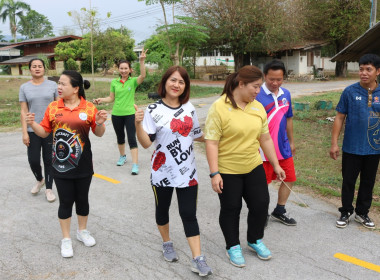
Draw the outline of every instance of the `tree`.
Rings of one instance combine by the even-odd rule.
[[[368,29],[370,20],[371,4],[369,0],[327,0],[321,1],[305,0],[303,3],[302,12],[305,24],[304,27],[304,34],[305,38],[327,39],[335,48],[335,53],[339,52]],[[346,75],[347,66],[347,62],[336,62],[335,75],[338,77]]]
[[[173,61],[178,61],[178,57],[173,57],[172,50],[171,42],[170,40],[168,23],[166,15],[165,4],[171,4],[173,8],[173,24],[175,23],[174,16],[174,8],[176,3],[179,3],[183,1],[179,0],[137,0],[140,1],[144,1],[146,5],[151,5],[160,3],[161,6],[163,11],[166,34],[169,48],[170,56],[171,57]]]
[[[281,49],[295,41],[298,37],[296,18],[293,13],[295,3],[300,0],[257,0],[253,1],[249,0],[184,0],[185,10],[198,20],[199,24],[207,28],[210,39],[208,42],[208,48],[214,48],[227,47],[232,51],[234,58],[236,70],[247,64],[251,64],[251,54],[256,53],[270,53]]]
[[[183,55],[186,49],[191,49],[198,48],[207,41],[209,37],[206,32],[207,28],[200,26],[194,18],[181,16],[176,16],[177,22],[166,26],[159,27],[157,31],[162,30],[165,28],[168,33],[170,41],[172,42],[175,47],[173,58],[172,58],[174,65],[178,65],[182,64]]]
[[[159,34],[155,34],[151,35],[151,37],[141,43],[144,45],[144,48],[149,50],[147,54],[146,61],[146,62],[156,64],[158,65],[159,69],[166,69],[172,64],[171,61],[169,48],[166,42],[167,37],[166,34],[158,33]]]
[[[10,29],[14,42],[17,42],[16,32],[17,30],[17,18],[20,18],[19,19],[23,17],[23,11],[28,11],[30,10],[30,6],[26,3],[21,1],[7,0],[1,0],[0,5],[0,16],[2,20],[3,24],[8,18],[10,25]]]
[[[29,10],[27,15],[20,18],[20,22],[18,24],[18,32],[22,35],[26,36],[28,39],[35,38],[42,38],[46,36],[54,36],[53,31],[53,27],[51,23],[47,17],[39,13],[34,10]]]
[[[3,32],[0,30],[0,41],[3,42],[5,41],[4,37],[1,33]]]

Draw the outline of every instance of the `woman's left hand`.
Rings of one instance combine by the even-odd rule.
[[[279,165],[275,167],[274,168],[274,172],[276,173],[277,177],[278,180],[283,181],[286,177],[285,171],[280,167],[280,165]]]
[[[139,60],[140,62],[144,62],[145,60],[148,49],[144,51],[144,47],[143,46],[142,51],[140,55]]]
[[[99,110],[96,115],[95,118],[96,122],[100,125],[104,123],[107,119],[108,114],[107,111],[103,110]]]

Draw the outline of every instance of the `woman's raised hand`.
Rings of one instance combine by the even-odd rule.
[[[143,46],[142,51],[139,58],[140,62],[145,61],[146,56],[148,49],[144,51],[144,47]]]
[[[138,108],[139,107],[135,104],[134,103],[134,107],[136,111],[135,116],[135,122],[138,123],[138,124],[142,122],[144,118],[144,111],[142,109]]]

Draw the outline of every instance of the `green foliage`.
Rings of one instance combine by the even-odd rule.
[[[151,92],[156,92],[160,81],[161,79],[161,75],[156,73],[153,74],[147,73],[147,75],[142,84],[139,85],[138,90],[140,92],[148,93]]]
[[[8,20],[10,25],[10,29],[14,42],[17,42],[16,32],[17,30],[17,18],[20,18],[19,19],[23,17],[23,11],[29,11],[30,9],[30,5],[26,3],[21,1],[9,0],[1,0],[0,5],[0,19],[1,17],[3,23],[7,20]]]
[[[147,54],[146,62],[150,63],[157,64],[160,69],[166,69],[170,66],[172,65],[171,59],[170,58],[170,54],[167,43],[165,42],[165,38],[163,34],[159,33],[160,34],[155,34],[151,36],[151,37],[144,41],[144,48],[149,50]]]
[[[55,60],[63,60],[63,61],[67,60],[71,58],[75,60],[80,59],[84,59],[88,57],[89,55],[89,41],[88,37],[85,36],[83,40],[74,40],[67,42],[59,42],[57,45],[54,50],[56,55]]]
[[[64,62],[64,66],[65,70],[78,70],[78,65],[74,59],[70,58]]]
[[[34,10],[29,10],[26,16],[21,17],[21,19],[18,25],[18,32],[23,35],[27,37],[28,39],[35,38],[42,38],[48,36],[54,36],[53,31],[53,27],[51,23],[47,17],[41,14],[40,14]]]
[[[80,68],[81,73],[92,73],[92,70],[91,59],[92,58],[88,57],[86,59],[81,62],[81,68],[80,66],[81,70]],[[95,70],[96,69],[96,65],[94,65]]]
[[[50,59],[47,56],[42,54],[38,54],[38,58],[42,60],[43,61],[44,61],[46,71],[47,69],[48,71],[51,67]]]

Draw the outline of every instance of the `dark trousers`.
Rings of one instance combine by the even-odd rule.
[[[41,161],[41,148],[42,150],[42,155],[44,166],[44,170],[46,189],[52,189],[53,178],[52,177],[52,132],[48,137],[44,138],[39,137],[33,132],[28,132],[30,140],[30,143],[27,149],[28,159],[31,169],[37,181],[41,181],[43,178],[42,174]]]
[[[223,181],[223,189],[221,194],[219,194],[220,204],[220,210],[219,223],[225,239],[227,251],[231,247],[240,244],[239,235],[239,230],[240,214],[242,206],[242,197],[247,204],[248,210],[247,224],[248,222],[247,241],[250,243],[255,243],[257,239],[262,239],[264,235],[264,229],[267,218],[269,202],[269,192],[263,165],[259,165],[249,173],[245,174],[221,174]]]
[[[136,134],[135,121],[135,115],[120,116],[116,116],[112,115],[112,122],[117,138],[117,143],[120,145],[125,144],[125,136],[124,127],[126,130],[127,134],[128,142],[130,149],[137,148]]]
[[[161,226],[166,225],[169,221],[169,210],[174,189],[176,189],[177,198],[178,202],[179,213],[182,220],[183,225],[186,237],[196,236],[200,234],[196,215],[196,211],[198,190],[198,185],[192,186],[183,188],[161,187],[152,186],[155,197],[156,207],[156,221],[157,225]]]
[[[346,153],[343,152],[342,161],[342,176],[343,178],[341,200],[342,200],[342,207],[338,208],[341,213],[347,213],[345,212],[354,213],[353,201],[354,197],[356,181],[360,173],[360,182],[356,204],[355,212],[360,215],[368,214],[372,201],[372,195],[379,163],[380,155],[358,155]]]
[[[72,208],[75,201],[76,211],[77,215],[83,216],[87,216],[89,213],[89,206],[88,195],[91,182],[93,176],[89,176],[84,178],[72,179],[54,178],[54,179],[59,197],[60,205],[59,204],[58,215],[59,219],[66,219],[72,217]]]

